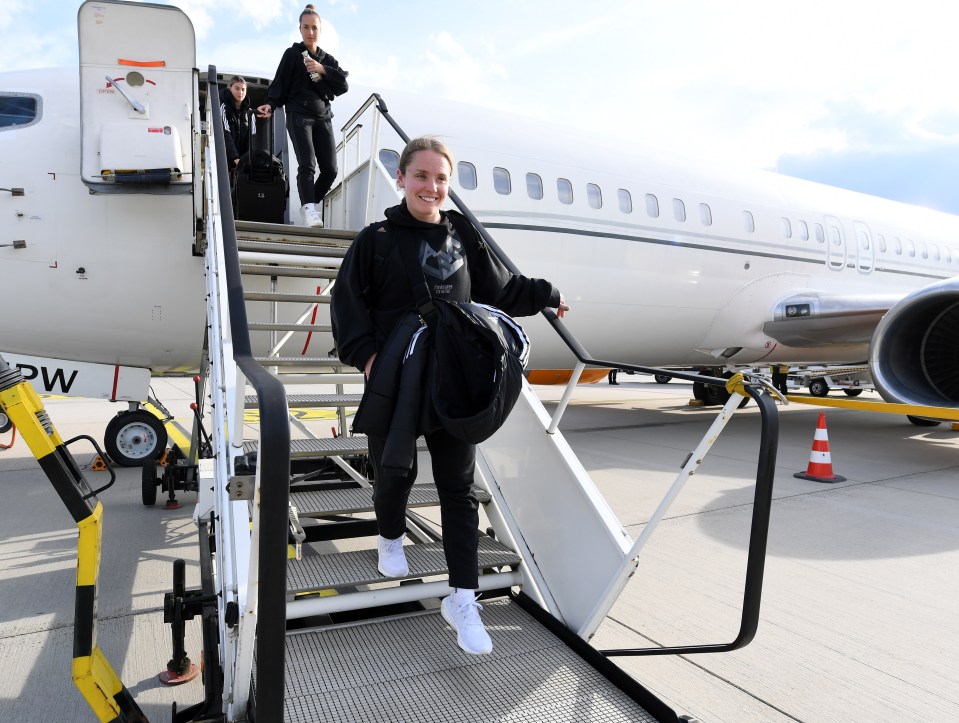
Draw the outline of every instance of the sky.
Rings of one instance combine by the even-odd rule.
[[[618,139],[709,161],[766,169],[959,214],[959,97],[954,75],[959,65],[959,45],[950,5],[944,0],[810,0],[800,3],[771,0],[624,0],[601,3],[566,0],[453,0],[443,3],[419,0],[313,0],[324,22],[320,45],[349,71],[351,82],[380,89],[388,102],[388,90],[423,93],[549,120],[613,142]],[[198,67],[272,75],[283,49],[296,39],[301,0],[183,0],[173,3],[189,14],[196,32]],[[0,67],[4,70],[76,64],[76,2],[69,0],[4,0],[0,6]]]

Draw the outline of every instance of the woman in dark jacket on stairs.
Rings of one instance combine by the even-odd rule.
[[[467,219],[454,211],[442,211],[454,163],[444,143],[432,138],[418,138],[408,143],[399,160],[397,183],[404,193],[403,203],[386,210],[387,223],[372,224],[359,234],[344,259],[332,295],[333,327],[340,358],[370,375],[377,356],[398,321],[417,303],[401,254],[415,254],[433,299],[491,304],[514,316],[532,315],[547,307],[556,308],[561,318],[569,308],[558,290],[547,281],[511,274],[493,254]],[[472,491],[476,446],[456,438],[441,428],[424,434],[431,457],[434,479],[439,491],[444,549],[453,593],[442,600],[441,613],[457,633],[458,644],[467,653],[482,654],[492,651],[492,643],[481,621],[475,592],[478,587],[478,503]],[[370,453],[375,472],[374,501],[378,530],[379,571],[390,577],[403,577],[409,573],[404,551],[406,501],[416,476],[416,466],[406,475],[381,465],[385,439],[370,434]]]

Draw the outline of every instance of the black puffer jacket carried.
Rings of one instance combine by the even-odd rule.
[[[254,136],[256,132],[256,126],[248,95],[243,101],[238,109],[229,87],[225,87],[220,94],[220,111],[225,133],[226,151],[230,170],[234,167],[234,162],[249,151],[249,139],[251,132]]]

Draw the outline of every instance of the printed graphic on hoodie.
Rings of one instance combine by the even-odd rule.
[[[448,235],[440,250],[434,250],[425,239],[421,241],[420,254],[420,261],[424,274],[440,282],[445,281],[465,265],[465,249],[461,241],[453,235]]]

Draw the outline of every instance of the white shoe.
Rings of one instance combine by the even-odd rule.
[[[394,578],[409,575],[409,570],[403,546],[405,534],[393,540],[378,535],[378,571],[388,577]]]
[[[470,654],[478,655],[491,653],[493,647],[492,642],[481,620],[479,612],[483,608],[477,601],[473,590],[461,589],[454,589],[454,593],[442,600],[441,607],[442,614],[447,623],[457,632],[457,642],[460,648]]]
[[[314,227],[323,228],[323,222],[321,216],[316,209],[315,204],[304,204],[301,210],[305,224],[309,227]]]

